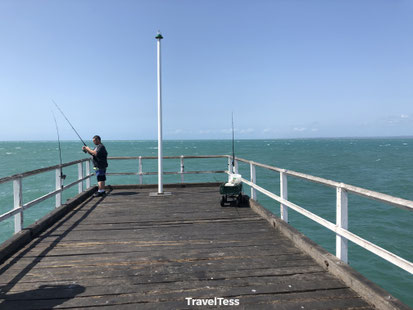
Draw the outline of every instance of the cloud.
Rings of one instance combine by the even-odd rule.
[[[302,133],[307,132],[305,133],[318,132],[319,130],[319,123],[317,122],[313,122],[311,123],[298,125],[295,127],[293,127],[292,131],[295,132]]]
[[[272,134],[270,135],[278,134],[283,131],[279,130],[281,129],[269,128],[264,128],[261,132],[261,134],[267,135]]]
[[[385,123],[392,125],[405,124],[410,123],[413,121],[408,114],[402,114],[398,115],[395,115],[389,116],[384,119]]]
[[[176,134],[175,135],[184,133],[184,130],[182,129],[175,129],[172,133],[172,134]]]
[[[295,127],[294,126],[293,131],[300,132],[308,131],[307,130],[307,128],[303,127]]]
[[[239,133],[242,134],[247,134],[252,133],[256,130],[252,128],[246,128],[248,129],[243,129],[239,130]]]
[[[232,129],[221,129],[220,132],[226,134],[232,133]]]

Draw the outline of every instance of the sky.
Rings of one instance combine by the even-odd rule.
[[[413,136],[413,0],[120,0],[0,0],[0,140],[55,140],[56,132],[52,111],[56,114],[61,140],[74,140],[78,138],[65,120],[53,106],[52,99],[60,106],[85,141],[97,133],[105,140],[132,140],[157,139],[157,115],[156,34],[159,29],[162,34],[162,79],[163,139],[231,139],[231,115],[234,114],[235,136],[239,139],[261,139],[335,137]]]

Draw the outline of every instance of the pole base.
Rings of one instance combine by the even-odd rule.
[[[150,192],[149,195],[151,197],[158,197],[169,196],[173,194],[170,192],[165,192],[161,193],[155,192]]]

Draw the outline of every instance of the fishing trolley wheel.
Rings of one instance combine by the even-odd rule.
[[[243,201],[243,196],[241,192],[237,197],[236,200],[236,206],[240,206],[241,205]]]
[[[221,207],[225,207],[225,203],[227,203],[227,199],[226,196],[221,196],[221,198],[220,203]]]

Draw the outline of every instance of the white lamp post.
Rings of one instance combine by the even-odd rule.
[[[157,75],[158,97],[158,194],[163,194],[163,170],[162,159],[163,155],[162,150],[162,114],[161,79],[161,39],[164,39],[159,31],[156,37],[157,41]]]
[[[161,40],[163,38],[159,30],[156,37],[157,41],[157,75],[158,97],[158,192],[150,193],[150,196],[160,196],[171,195],[171,192],[163,192],[163,163],[162,140],[162,107],[161,84]]]

